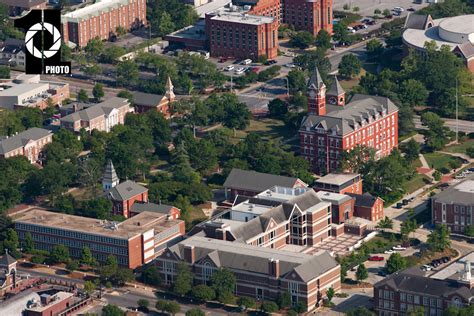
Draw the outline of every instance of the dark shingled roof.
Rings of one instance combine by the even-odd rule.
[[[326,94],[330,96],[338,96],[345,93],[345,91],[340,84],[336,76],[334,76],[334,80]]]
[[[32,140],[35,141],[45,137],[52,132],[49,130],[34,127],[22,132],[4,139],[0,139],[0,154],[4,154],[16,149],[20,148],[24,146]]]
[[[249,245],[214,239],[205,238],[200,236],[193,236],[169,248],[169,251],[182,260],[184,259],[184,250],[185,246],[194,246],[196,262],[211,261],[215,266],[235,270],[247,271],[259,274],[270,274],[269,260],[279,260],[279,277],[285,276],[289,273],[294,272],[305,282],[309,281],[321,275],[338,266],[338,263],[326,252],[322,251],[313,255],[311,255]]]
[[[393,274],[375,284],[374,287],[377,288],[382,287],[386,285],[394,289],[422,294],[426,294],[436,296],[443,296],[445,297],[454,294],[458,295],[469,301],[472,296],[474,296],[474,288],[470,289],[465,285],[459,283],[454,280],[440,280],[422,276],[418,276],[409,272],[402,271]]]
[[[224,184],[224,188],[231,188],[243,190],[247,190],[257,192],[261,192],[274,186],[279,186],[292,188],[298,180],[298,178],[283,176],[276,175],[264,173],[253,171],[244,170],[233,168],[227,178]]]
[[[237,195],[235,199],[234,200],[233,206],[235,206],[244,202],[247,202],[253,204],[267,206],[277,206],[281,204],[282,202],[280,201],[262,198],[260,197],[249,197],[242,195]]]
[[[359,194],[349,193],[345,193],[348,195],[355,198],[355,206],[365,207],[369,207],[369,208],[373,207],[378,198],[373,196],[369,193]]]
[[[312,89],[319,90],[319,89],[324,83],[317,67],[315,69],[310,78],[307,85],[308,89]]]
[[[136,202],[131,206],[131,211],[135,213],[140,213],[146,211],[165,214],[169,214],[169,213],[173,208],[173,206],[164,204],[146,203]]]
[[[465,43],[458,45],[455,49],[455,51],[459,51],[464,57],[464,58],[468,59],[474,56],[474,44],[473,44],[470,42],[465,42]]]
[[[4,255],[0,257],[0,266],[8,266],[18,261],[7,252],[6,251]]]
[[[384,97],[357,94],[352,97],[349,103],[344,106],[334,105],[326,105],[327,114],[323,116],[313,115],[309,115],[304,118],[300,129],[313,128],[320,126],[324,129],[329,131],[333,130],[338,135],[345,135],[355,130],[356,125],[361,126],[362,122],[367,122],[370,116],[373,120],[376,115],[381,115],[384,110],[388,114],[398,111],[398,107],[389,99]]]
[[[163,97],[163,95],[152,94],[140,92],[133,92],[133,104],[136,105],[144,106],[153,107],[157,106],[161,101]]]
[[[148,189],[140,185],[135,182],[130,180],[126,180],[126,181],[119,184],[111,189],[110,189],[109,193],[112,198],[117,201],[124,201],[129,199],[135,196],[143,193],[147,191],[148,191]]]

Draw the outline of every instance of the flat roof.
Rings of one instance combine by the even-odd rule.
[[[18,96],[22,94],[26,93],[39,88],[46,90],[50,89],[49,88],[49,84],[47,83],[22,83],[20,84],[6,84],[10,86],[11,87],[1,91],[0,92],[0,96]]]
[[[182,29],[176,31],[167,35],[165,35],[165,39],[185,39],[200,40],[204,41],[206,40],[205,29],[205,20],[199,20],[193,25],[188,26]]]
[[[62,301],[70,298],[74,296],[74,295],[75,294],[62,291],[51,295],[52,300],[47,304],[42,306],[41,302],[37,302],[29,308],[27,308],[28,311],[41,312]],[[40,297],[44,295],[46,294],[41,294]]]
[[[231,210],[231,211],[242,212],[260,215],[264,213],[273,208],[272,206],[268,206],[255,204],[246,202],[244,202],[234,206]]]
[[[86,234],[100,235],[120,239],[129,239],[141,234],[153,228],[156,234],[178,224],[182,220],[162,220],[167,217],[164,214],[152,212],[143,212],[122,222],[118,223],[91,218],[53,212],[38,208],[33,208],[12,218],[15,223],[24,223],[63,230],[76,231]]]
[[[107,11],[113,8],[118,7],[129,4],[130,0],[98,0],[97,2],[79,9],[67,13],[63,15],[64,18],[71,19],[81,19],[86,18],[90,16],[96,16],[102,12]]]
[[[450,17],[444,19],[439,23],[439,27],[449,32],[467,35],[474,33],[474,14],[469,15],[465,15]]]
[[[278,186],[275,186],[258,194],[256,197],[260,197],[266,199],[274,200],[283,202],[287,201],[308,191],[313,189],[305,187],[303,188],[300,187],[294,188]]]
[[[205,15],[210,12],[220,9],[232,3],[232,0],[213,0],[213,1],[197,7],[195,7],[195,11],[196,11],[200,18],[205,18]]]
[[[216,14],[210,19],[217,21],[231,22],[236,23],[240,23],[254,25],[260,25],[274,22],[274,17],[254,15],[250,15],[245,13],[237,12],[233,12],[226,10],[219,10],[212,13]]]
[[[359,174],[355,173],[341,173],[339,174],[335,173],[331,173],[327,175],[320,178],[316,180],[316,182],[321,183],[339,185],[341,185],[360,176]]]
[[[343,194],[336,193],[324,191],[318,191],[316,193],[319,198],[323,200],[328,201],[340,203],[351,199],[351,197],[347,195]]]

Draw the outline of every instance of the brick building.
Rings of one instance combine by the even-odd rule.
[[[383,204],[384,202],[381,198],[372,196],[370,193],[358,194],[346,193],[355,199],[354,208],[354,216],[366,219],[370,221],[376,222],[384,217],[384,208]]]
[[[344,96],[342,103],[328,104],[326,97],[333,97],[326,94],[326,86],[316,68],[308,82],[308,114],[304,119],[299,130],[301,154],[310,164],[314,172],[318,174],[326,174],[338,170],[342,151],[349,151],[358,145],[374,148],[376,152],[376,159],[390,154],[392,150],[398,146],[398,108],[386,97],[371,96],[355,94],[347,104]],[[330,88],[337,94],[337,88]],[[341,95],[334,96],[339,99]],[[337,85],[337,80],[333,85]]]
[[[250,14],[274,17],[277,21],[281,22],[281,0],[236,0],[232,2],[237,5],[243,6],[247,5],[252,6],[248,13]]]
[[[72,306],[74,301],[74,294],[72,293],[60,291],[52,295],[45,293],[40,295],[40,301],[35,301],[30,305],[27,308],[22,315],[29,316],[44,316],[59,315],[65,310]]]
[[[133,108],[130,106],[130,102],[126,98],[113,97],[98,104],[89,104],[75,103],[67,105],[61,109],[61,115],[63,116],[60,120],[61,127],[74,132],[79,132],[82,128],[91,133],[94,130],[109,132],[115,125],[123,125],[127,114],[133,112]]]
[[[18,285],[17,264],[17,260],[10,255],[9,255],[7,251],[0,257],[0,297],[3,297],[7,293],[15,289]]]
[[[246,296],[254,298],[260,301],[269,300],[273,301],[284,292],[290,292],[292,304],[303,303],[308,310],[312,310],[325,295],[327,289],[331,287],[337,292],[340,288],[340,265],[326,252],[322,251],[311,255],[268,248],[257,248],[251,245],[207,238],[198,236],[193,236],[169,248],[157,258],[156,263],[160,271],[161,278],[165,284],[171,284],[176,278],[177,264],[182,261],[192,268],[196,284],[208,284],[214,272],[219,269],[226,268],[233,272],[236,278],[235,294],[239,296]]]
[[[333,0],[282,0],[282,19],[283,23],[291,25],[298,31],[307,31],[316,36],[322,28],[332,35],[333,29]]]
[[[9,137],[7,135],[3,140],[0,136],[0,158],[8,158],[16,156],[24,156],[32,163],[38,162],[43,148],[52,141],[53,133],[49,130],[38,128],[32,128]]]
[[[376,314],[380,316],[391,315],[408,315],[412,310],[423,308],[425,315],[442,316],[447,308],[451,306],[462,308],[472,304],[472,298],[474,295],[474,280],[471,275],[471,266],[470,262],[465,262],[465,269],[459,273],[455,273],[453,277],[442,279],[420,275],[420,270],[418,267],[395,273],[380,281],[374,285],[374,305]]]
[[[225,195],[228,200],[233,201],[237,195],[240,195],[252,197],[272,187],[277,186],[291,188],[302,188],[307,187],[307,184],[297,178],[270,174],[233,168],[224,182]]]
[[[176,99],[173,89],[174,87],[170,77],[169,76],[165,88],[165,94],[163,95],[152,94],[140,92],[133,92],[133,103],[136,113],[142,113],[147,112],[151,110],[157,111],[163,114],[165,118],[170,118],[171,115],[170,110],[171,103],[173,103]]]
[[[362,194],[362,179],[360,174],[352,173],[330,173],[316,180],[312,188],[317,191],[327,191],[342,194],[351,193]]]
[[[254,60],[264,56],[270,59],[275,58],[278,54],[278,29],[279,23],[277,19],[272,17],[248,14],[247,12],[240,12],[227,9],[222,9],[206,14],[205,30],[211,56],[222,56],[240,58],[250,58]]]
[[[449,231],[453,233],[463,234],[467,226],[473,225],[474,201],[474,176],[471,176],[463,181],[442,191],[431,198],[432,216],[432,224],[442,224],[446,225]]]
[[[352,219],[354,215],[354,209],[355,199],[348,195],[330,192],[322,191],[318,191],[317,196],[322,200],[331,203],[332,223],[337,224],[341,224],[348,220]]]
[[[121,27],[128,31],[133,29],[137,29],[146,24],[146,0],[102,0],[74,11],[66,13],[62,17],[62,21],[63,25],[62,29],[63,41],[66,43],[71,42],[80,47],[85,47],[90,40],[97,37],[103,40],[107,40],[116,35],[117,28]]]
[[[47,251],[51,251],[55,245],[66,245],[72,258],[81,258],[82,249],[87,246],[91,251],[93,256],[100,262],[105,262],[109,254],[117,257],[119,265],[133,269],[150,262],[168,246],[181,239],[185,232],[184,220],[168,219],[168,215],[155,212],[143,212],[129,219],[119,223],[96,219],[52,212],[34,207],[12,216],[19,240],[24,242],[27,232],[31,234],[35,245],[35,249]]]

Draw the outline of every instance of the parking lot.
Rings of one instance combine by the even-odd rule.
[[[415,4],[413,0],[334,0],[333,6],[334,10],[343,11],[344,5],[348,4],[352,8],[357,7],[360,9],[357,13],[363,16],[372,16],[375,9],[383,10],[387,9],[391,10],[395,7],[401,7],[405,9],[401,16],[408,14],[406,9],[411,8],[418,10],[428,5],[425,0],[423,4]]]

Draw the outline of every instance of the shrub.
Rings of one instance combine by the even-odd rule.
[[[264,301],[262,304],[261,308],[265,313],[270,314],[275,312],[279,310],[278,306],[276,303],[269,301]]]

